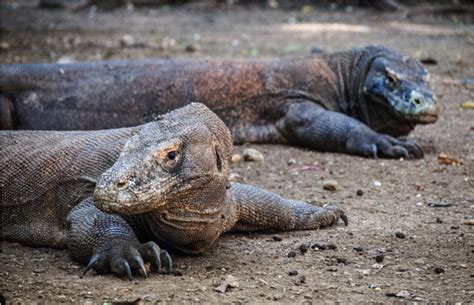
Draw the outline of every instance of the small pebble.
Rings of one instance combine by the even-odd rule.
[[[402,239],[404,239],[405,238],[405,234],[403,232],[397,231],[395,234],[396,237]]]
[[[451,203],[447,203],[442,201],[429,201],[427,205],[429,206],[427,207],[451,207],[452,205]]]
[[[293,158],[292,158],[287,161],[287,165],[290,166],[296,164],[296,160]]]
[[[441,218],[437,217],[436,219],[436,223],[440,223],[439,224],[443,223],[443,220]]]
[[[331,191],[335,191],[337,188],[338,183],[337,182],[332,180],[327,180],[329,181],[325,181],[323,185],[323,189],[326,190]]]
[[[176,270],[174,270],[172,274],[175,276],[183,276],[183,275],[182,271]]]
[[[230,173],[228,179],[229,177],[229,180],[233,182],[238,181],[242,180],[241,179],[241,176],[237,173]]]
[[[287,256],[289,257],[287,258],[292,258],[296,256],[296,251],[290,250],[292,251],[288,252]]]
[[[375,256],[375,260],[378,264],[379,263],[383,262],[384,258],[384,254],[382,253],[380,253]]]
[[[187,52],[191,52],[189,53],[199,51],[201,48],[201,46],[197,44],[188,44],[187,46],[186,44],[185,51]]]
[[[64,57],[60,57],[57,61],[58,64],[70,64],[75,62],[77,61],[73,58],[68,56],[62,56]]]
[[[326,250],[328,248],[327,244],[323,243],[314,243],[309,246],[313,249],[318,248],[316,249],[322,250]]]
[[[11,49],[10,48],[10,44],[6,42],[1,42],[0,45],[0,49],[5,50]]]
[[[328,244],[328,249],[331,250],[336,250],[337,248],[337,246],[333,244]]]
[[[353,247],[353,250],[357,252],[362,252],[363,250],[364,249],[360,246],[357,246]]]
[[[283,238],[279,235],[273,235],[272,238],[273,240],[279,242],[283,240]]]
[[[123,47],[129,47],[134,45],[135,43],[135,38],[132,36],[128,34],[124,34],[120,39],[120,45]]]
[[[380,187],[382,185],[381,182],[375,180],[374,182],[373,180],[373,186],[376,187]]]
[[[238,163],[240,162],[242,158],[240,154],[234,154],[231,159],[232,163]]]
[[[446,271],[441,267],[436,267],[434,270],[435,273],[438,274],[444,273]]]
[[[299,248],[300,252],[303,254],[307,252],[309,247],[308,248],[308,244],[306,243],[304,243],[300,245]]]
[[[294,270],[290,271],[289,271],[288,275],[290,276],[294,276],[298,275],[298,271]]]
[[[359,196],[363,196],[363,191],[360,189],[359,188],[356,192],[356,195]]]
[[[342,257],[337,257],[336,260],[337,263],[347,265],[348,263],[347,259]]]
[[[302,275],[298,277],[295,281],[295,285],[299,286],[306,283],[306,277]]]
[[[248,148],[243,153],[243,157],[244,161],[257,162],[262,162],[264,161],[264,157],[262,153],[256,149]]]

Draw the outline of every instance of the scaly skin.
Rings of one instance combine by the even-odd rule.
[[[224,123],[203,104],[194,103],[159,117],[157,121],[136,127],[98,131],[0,131],[0,184],[3,238],[33,246],[68,248],[73,258],[87,265],[86,271],[92,268],[101,273],[112,273],[132,276],[132,272],[146,274],[145,262],[150,262],[159,269],[162,265],[171,270],[171,260],[167,252],[159,248],[157,243],[168,249],[172,248],[188,253],[199,253],[206,250],[224,233],[230,230],[256,231],[265,229],[282,230],[315,229],[335,224],[340,218],[347,224],[347,218],[340,208],[333,206],[321,208],[298,201],[289,200],[255,187],[228,183],[229,163],[232,151],[231,135]]]
[[[194,101],[205,103],[212,110],[230,127],[235,143],[289,143],[324,151],[333,151],[367,156],[404,157],[422,158],[423,152],[414,140],[392,138],[406,135],[418,124],[434,123],[438,115],[436,100],[427,83],[427,72],[418,61],[382,47],[369,46],[331,54],[320,54],[300,59],[266,60],[150,60],[119,62],[80,63],[68,65],[48,64],[40,65],[0,65],[2,129],[87,130],[133,126],[149,121],[156,116]]]

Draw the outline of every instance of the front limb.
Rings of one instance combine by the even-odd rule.
[[[88,270],[93,269],[102,274],[111,272],[116,274],[127,275],[131,280],[132,271],[141,273],[146,276],[147,272],[143,261],[153,262],[159,271],[162,262],[170,272],[171,266],[171,260],[167,252],[161,249],[152,241],[144,244],[140,244],[133,230],[120,215],[104,213],[95,207],[92,198],[87,198],[72,209],[68,216],[68,247],[72,257],[82,263],[88,263],[84,275]]]
[[[289,200],[278,195],[253,186],[233,183],[229,189],[230,195],[237,207],[238,219],[233,229],[239,231],[279,230],[280,231],[299,230],[316,229],[336,224],[341,218],[347,226],[348,222],[347,217],[342,209],[336,206],[330,206],[322,208],[311,205],[301,201]]]
[[[377,133],[361,122],[355,119],[340,113],[323,109],[323,108],[311,102],[305,101],[290,104],[284,117],[279,123],[279,128],[289,142],[293,142],[300,145],[322,151],[331,151],[365,156],[375,158],[379,156],[391,158],[422,158],[423,154],[422,150],[414,141],[403,138],[396,139],[388,135]]]

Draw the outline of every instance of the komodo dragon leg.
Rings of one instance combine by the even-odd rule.
[[[377,133],[361,122],[357,120],[338,112],[329,111],[311,102],[305,101],[291,103],[285,115],[280,121],[278,126],[281,131],[286,137],[288,141],[318,150],[323,151],[332,151],[372,157],[383,156],[391,158],[422,158],[423,154],[422,150],[415,142],[403,137],[396,139],[388,135]]]
[[[348,219],[343,210],[336,206],[318,207],[299,201],[286,199],[278,195],[253,186],[233,183],[230,189],[231,197],[237,205],[237,222],[232,229],[238,231],[276,230],[281,231],[295,230],[316,229],[336,224],[340,218],[347,225]]]
[[[130,280],[132,276],[132,271],[136,272],[140,272],[147,277],[147,272],[143,261],[152,262],[159,271],[162,264],[170,273],[172,266],[171,258],[165,250],[162,250],[152,241],[142,244],[140,244],[134,232],[127,222],[120,215],[104,213],[94,206],[93,199],[89,197],[73,208],[68,216],[68,248],[72,257],[80,262],[85,263],[89,262],[84,272],[84,275],[88,270],[93,269],[102,274],[112,272],[118,274],[127,275]]]

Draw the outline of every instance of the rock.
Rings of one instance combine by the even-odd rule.
[[[330,250],[336,250],[337,248],[338,247],[334,244],[328,244],[327,248]]]
[[[240,162],[242,158],[240,154],[234,154],[231,159],[232,163],[238,163]]]
[[[418,265],[424,265],[425,263],[425,261],[423,259],[419,258],[415,260],[414,263]]]
[[[58,65],[59,64],[70,64],[75,62],[77,61],[73,58],[68,56],[63,56],[61,57],[57,60]]]
[[[0,43],[0,49],[2,50],[6,50],[10,49],[10,44],[7,42],[4,41]]]
[[[201,46],[197,44],[188,44],[187,46],[186,44],[185,51],[187,52],[191,52],[189,53],[195,52],[201,50]]]
[[[375,260],[378,264],[379,263],[383,262],[384,258],[384,254],[382,253],[380,253],[375,256]]]
[[[320,242],[316,243],[312,243],[310,246],[310,248],[314,249],[325,250],[328,248],[328,245],[324,243],[319,243]]]
[[[324,190],[333,191],[335,191],[337,188],[338,183],[336,181],[330,180],[328,180],[324,182],[323,187]]]
[[[359,189],[356,191],[356,195],[359,196],[363,196],[363,190]]]
[[[324,53],[324,50],[323,49],[316,46],[312,46],[314,47],[311,47],[310,52],[311,54],[315,54]]]
[[[289,277],[290,276],[294,276],[298,275],[298,271],[294,270],[292,270],[288,272]]]
[[[264,161],[264,157],[262,153],[256,149],[248,148],[243,153],[243,157],[244,161],[257,162],[262,162]]]
[[[370,269],[359,269],[357,270],[361,276],[366,276],[370,275]]]
[[[273,240],[279,242],[283,240],[283,238],[279,235],[273,235],[272,238]]]
[[[228,177],[230,181],[234,182],[239,181],[241,180],[241,176],[237,173],[235,173],[231,172],[229,175],[229,177]]]
[[[292,251],[289,251],[287,255],[289,257],[287,258],[292,258],[296,256],[296,251],[290,250]]]
[[[397,231],[395,234],[396,237],[402,239],[404,239],[406,237],[404,233],[400,231]]]
[[[299,247],[300,252],[303,254],[306,254],[304,253],[308,252],[309,247],[307,243],[302,243]]]
[[[175,270],[171,273],[175,276],[183,276],[183,272],[179,270]]]
[[[341,257],[337,257],[336,260],[336,261],[338,264],[342,264],[346,265],[348,264],[348,260],[345,258]]]
[[[290,158],[287,162],[287,165],[290,166],[296,164],[296,160],[294,158]]]
[[[434,270],[435,273],[438,274],[444,273],[446,271],[441,267],[435,267]]]
[[[357,252],[362,252],[363,250],[364,249],[360,246],[357,246],[353,247],[353,250]]]
[[[295,285],[299,286],[306,283],[306,277],[303,275],[299,276],[295,281]]]
[[[443,223],[443,220],[441,218],[437,217],[436,219],[436,223],[440,223],[439,224]]]
[[[380,187],[382,185],[381,182],[375,180],[374,182],[373,180],[373,186],[376,187]]]
[[[238,281],[234,276],[230,275],[226,275],[223,282],[217,287],[213,290],[221,293],[225,293],[228,289],[234,288],[238,288],[240,285]]]
[[[386,295],[388,297],[395,297],[407,299],[410,298],[410,294],[409,292],[405,290],[402,290],[396,293],[392,292],[387,292]]]
[[[464,221],[464,224],[467,225],[473,226],[474,224],[474,219],[472,219]]]
[[[121,37],[119,42],[122,47],[129,47],[134,45],[135,43],[135,39],[132,35],[126,34]]]
[[[448,203],[440,201],[429,201],[427,205],[429,207],[450,207],[453,205],[450,203]]]

